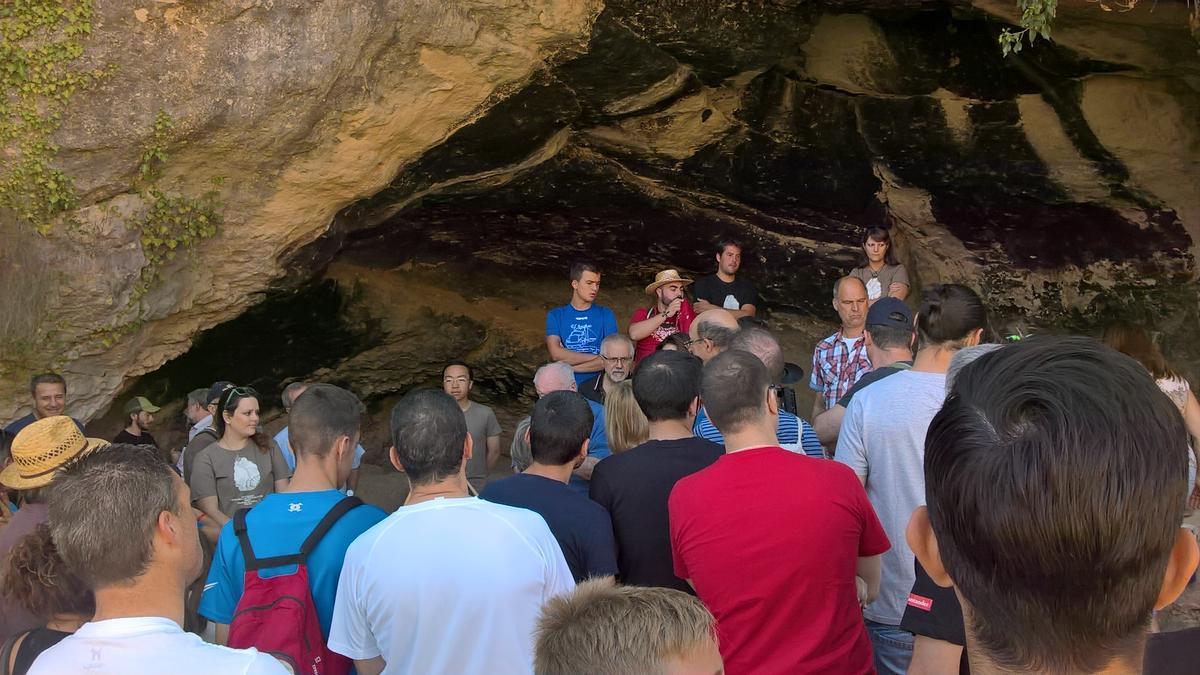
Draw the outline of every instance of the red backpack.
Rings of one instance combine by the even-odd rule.
[[[230,625],[227,646],[234,648],[254,647],[283,661],[298,675],[347,675],[352,664],[350,659],[329,650],[323,636],[311,593],[306,565],[307,557],[341,516],[363,503],[356,497],[346,497],[333,506],[305,540],[297,554],[260,559],[254,555],[249,539],[246,523],[247,508],[237,511],[234,516],[234,527],[245,561],[244,589]],[[258,570],[296,564],[297,571],[292,574],[261,578]]]

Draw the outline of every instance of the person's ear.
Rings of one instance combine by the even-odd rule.
[[[473,452],[473,438],[469,432],[465,437],[463,449],[463,460],[464,464],[471,459]]]
[[[403,465],[400,461],[396,447],[394,445],[389,447],[389,459],[393,467],[400,473],[406,473]]]
[[[949,588],[953,586],[953,582],[946,570],[941,558],[936,537],[933,531],[926,506],[920,506],[913,512],[906,529],[906,541],[928,575],[939,586]]]
[[[1188,584],[1200,560],[1200,552],[1198,548],[1196,536],[1188,529],[1180,528],[1170,554],[1164,575],[1163,584],[1154,606],[1155,610],[1160,610],[1176,601]]]
[[[917,339],[917,335],[915,330],[910,332],[910,340],[909,347],[910,351],[915,351]]]
[[[693,417],[698,416],[702,403],[700,397],[696,395],[689,404],[688,411],[689,415]]]
[[[870,331],[864,330],[863,334],[864,338],[864,347],[873,347],[874,345],[871,335]]]
[[[579,452],[576,457],[577,465],[583,461],[587,459],[590,442],[590,438],[584,440],[582,444]]]
[[[966,341],[966,346],[971,347],[979,345],[982,340],[984,329],[982,328],[978,328],[969,334]]]
[[[770,415],[777,416],[779,413],[779,400],[774,389],[768,386],[766,396],[766,404]]]
[[[523,435],[523,441],[526,446],[531,445],[531,439],[530,427],[526,427],[525,431]]]

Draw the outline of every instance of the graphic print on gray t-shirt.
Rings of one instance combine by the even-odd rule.
[[[905,531],[913,510],[925,504],[923,463],[925,435],[930,421],[941,407],[945,397],[945,374],[903,370],[877,382],[855,394],[844,417],[834,459],[849,466],[860,476],[867,476],[866,486],[867,494],[892,544],[892,548],[883,555],[881,587],[877,599],[865,608],[863,616],[879,623],[899,626],[908,596],[915,579],[913,554],[906,541]]]
[[[267,494],[274,492],[274,481],[288,478],[291,473],[279,449],[272,440],[269,452],[262,452],[252,441],[240,450],[232,451],[224,448],[218,443],[213,443],[198,453],[191,475],[191,487],[194,500],[216,495],[218,501],[218,509],[229,517],[239,509],[253,507]]]

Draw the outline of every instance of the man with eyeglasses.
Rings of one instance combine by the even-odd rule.
[[[455,400],[464,414],[475,451],[467,463],[467,478],[472,488],[478,493],[486,486],[489,473],[499,459],[500,451],[500,435],[502,430],[493,410],[489,406],[469,400],[469,394],[473,386],[472,370],[465,362],[453,361],[443,369],[443,390]]]
[[[669,269],[658,272],[654,281],[645,288],[646,294],[656,299],[651,307],[639,308],[632,316],[629,332],[630,338],[637,342],[635,354],[636,363],[655,351],[662,342],[674,333],[687,333],[696,315],[691,305],[684,294],[684,288],[692,283],[692,279],[682,278],[675,269]]]
[[[718,354],[727,349],[734,336],[739,330],[737,319],[729,311],[717,308],[708,311],[698,316],[692,323],[688,332],[689,336],[688,349],[692,354],[706,363]]]
[[[591,401],[603,405],[608,391],[618,383],[627,379],[631,373],[634,360],[634,343],[625,334],[615,333],[606,337],[601,343],[600,356],[604,365],[603,372],[579,385],[579,393]]]

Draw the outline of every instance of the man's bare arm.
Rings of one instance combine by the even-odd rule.
[[[360,675],[381,675],[386,665],[382,656],[378,656],[371,659],[364,660],[356,659],[354,661],[356,671]]]
[[[840,405],[835,405],[834,407],[815,416],[813,420],[814,431],[822,444],[827,447],[836,447],[842,421],[846,412],[846,408]]]
[[[731,310],[731,312],[735,318],[750,317],[754,317],[756,314],[756,306],[751,304],[744,304],[737,310]]]
[[[547,346],[551,359],[555,361],[563,361],[571,365],[574,372],[595,372],[603,369],[603,360],[597,355],[587,354],[566,349],[561,343],[561,339],[557,336],[547,336]]]

